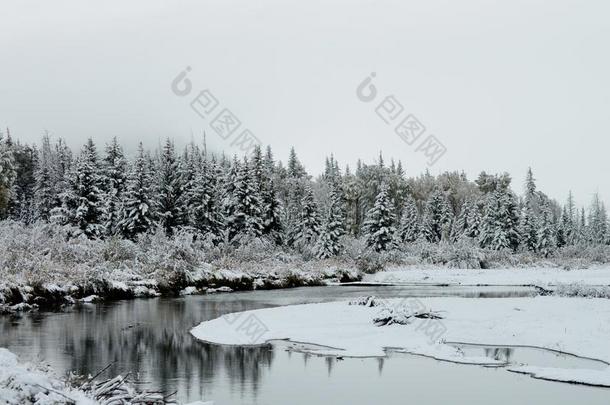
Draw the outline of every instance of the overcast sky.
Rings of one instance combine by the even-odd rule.
[[[322,170],[325,156],[332,151],[341,163],[353,165],[358,157],[371,162],[379,152],[402,161],[409,175],[418,174],[427,168],[424,154],[401,140],[375,113],[377,103],[392,94],[404,107],[404,114],[413,114],[448,150],[431,169],[432,174],[447,170],[463,170],[473,179],[479,171],[512,173],[515,190],[521,192],[526,167],[532,166],[540,188],[562,202],[571,188],[580,203],[588,203],[595,190],[610,201],[608,145],[610,132],[610,1],[428,1],[299,0],[137,1],[23,1],[0,2],[0,127],[10,127],[13,136],[26,141],[38,141],[45,130],[77,147],[89,136],[101,143],[116,135],[132,151],[139,139],[152,147],[168,135],[182,145],[206,130],[209,148],[235,153],[235,148],[209,128],[210,119],[200,118],[188,104],[200,90],[208,89],[218,100],[220,108],[229,108],[242,123],[284,160],[291,144],[314,175]],[[356,87],[373,71],[378,96],[371,104],[356,98]],[[192,94],[181,98],[171,91],[171,81],[189,65]]]

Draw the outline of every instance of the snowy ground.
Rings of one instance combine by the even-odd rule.
[[[386,304],[392,307],[399,305],[422,305],[435,311],[441,311],[443,320],[417,320],[408,325],[375,326],[371,320],[380,312],[379,307],[368,307],[339,302],[282,307],[237,313],[202,323],[191,331],[194,336],[202,340],[220,344],[244,345],[261,344],[271,340],[288,339],[322,346],[316,353],[344,356],[382,356],[387,347],[454,362],[493,365],[507,365],[486,357],[467,357],[462,351],[444,342],[465,342],[499,346],[510,345],[532,346],[556,350],[610,362],[610,299],[595,299],[551,297],[486,299],[442,297],[425,299],[389,300]],[[509,364],[510,370],[534,374],[537,378],[610,386],[610,368],[599,370],[545,368],[534,365]]]
[[[63,382],[48,373],[29,365],[19,363],[16,355],[3,348],[0,348],[0,403],[5,404],[33,404],[40,405],[63,404],[71,402],[81,405],[92,405],[98,403],[87,397],[84,392],[72,389]]]
[[[610,286],[610,267],[597,267],[588,269],[574,270],[565,270],[558,268],[527,268],[487,269],[483,270],[438,268],[428,269],[406,269],[394,268],[381,272],[364,276],[363,282],[391,284],[427,284],[436,285],[440,284],[461,285],[486,285],[521,286],[525,285],[552,286],[560,284],[569,284],[576,283],[588,285]]]

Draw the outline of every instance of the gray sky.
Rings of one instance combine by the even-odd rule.
[[[610,196],[608,150],[610,130],[610,44],[609,1],[408,1],[319,0],[118,1],[18,1],[0,3],[0,125],[24,141],[38,141],[45,129],[78,147],[89,135],[100,143],[116,135],[131,151],[140,139],[151,147],[167,135],[182,144],[206,130],[210,147],[232,153],[236,151],[209,128],[209,119],[202,119],[189,107],[190,97],[177,97],[170,89],[170,82],[188,65],[194,93],[208,88],[223,107],[229,108],[264,144],[270,144],[283,160],[292,144],[311,173],[322,171],[325,154],[333,152],[341,163],[353,165],[358,157],[371,162],[381,149],[388,158],[401,159],[409,175],[426,170],[425,156],[404,142],[375,113],[375,104],[387,95],[394,95],[408,113],[414,114],[447,148],[446,154],[430,169],[433,174],[446,170],[464,170],[472,179],[480,171],[507,171],[514,176],[514,189],[521,192],[526,167],[532,165],[540,189],[562,201],[571,187],[580,203],[588,203],[593,192],[598,191],[607,202]],[[364,103],[356,97],[356,86],[373,71],[379,95],[374,103]]]

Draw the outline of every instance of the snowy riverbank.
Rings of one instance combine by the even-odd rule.
[[[610,286],[610,267],[604,266],[585,269],[566,270],[561,268],[545,268],[541,267],[525,268],[475,269],[422,268],[411,268],[407,269],[396,267],[391,267],[386,271],[365,275],[362,282],[367,283],[392,284],[443,285],[482,286],[488,285],[499,286],[526,286],[533,285],[543,287],[551,287],[563,284],[579,284],[591,286]]]
[[[417,320],[407,325],[375,326],[372,321],[380,312],[379,307],[368,307],[340,302],[293,306],[259,310],[230,315],[202,323],[190,332],[200,340],[221,344],[241,345],[262,344],[269,341],[284,339],[318,345],[325,348],[308,349],[320,354],[343,356],[383,356],[387,347],[448,361],[496,366],[503,365],[500,361],[484,357],[470,357],[460,349],[442,342],[465,342],[496,346],[534,346],[602,360],[610,364],[610,346],[607,341],[610,334],[610,300],[598,299],[548,297],[491,299],[455,298],[444,297],[402,302],[397,299],[386,301],[391,308],[400,305],[422,305],[442,314],[443,320]],[[503,364],[513,371],[534,374],[538,378],[610,386],[610,368],[599,370],[539,367],[535,364]]]
[[[136,274],[127,272],[112,272],[93,279],[59,283],[48,282],[36,285],[9,283],[0,283],[0,314],[32,309],[74,304],[80,302],[91,302],[101,300],[109,300],[154,297],[162,295],[184,295],[264,289],[274,289],[307,286],[318,286],[334,282],[360,280],[360,272],[328,263],[322,266],[300,265],[293,267],[289,264],[270,263],[265,270],[257,267],[241,270],[222,269],[209,265],[203,265],[187,273],[185,280],[172,284],[164,284],[154,279],[145,279]]]

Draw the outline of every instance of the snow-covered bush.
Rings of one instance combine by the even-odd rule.
[[[160,228],[153,234],[143,236],[138,240],[140,247],[137,259],[139,263],[148,274],[151,277],[158,281],[162,288],[175,288],[182,289],[198,280],[193,279],[193,271],[199,263],[203,263],[203,251],[195,248],[194,235],[187,231],[179,231],[172,237],[167,236]]]
[[[565,297],[577,297],[600,298],[610,298],[610,286],[596,286],[584,285],[580,283],[575,283],[565,284],[561,283],[563,284],[558,284],[556,288],[552,294]]]

